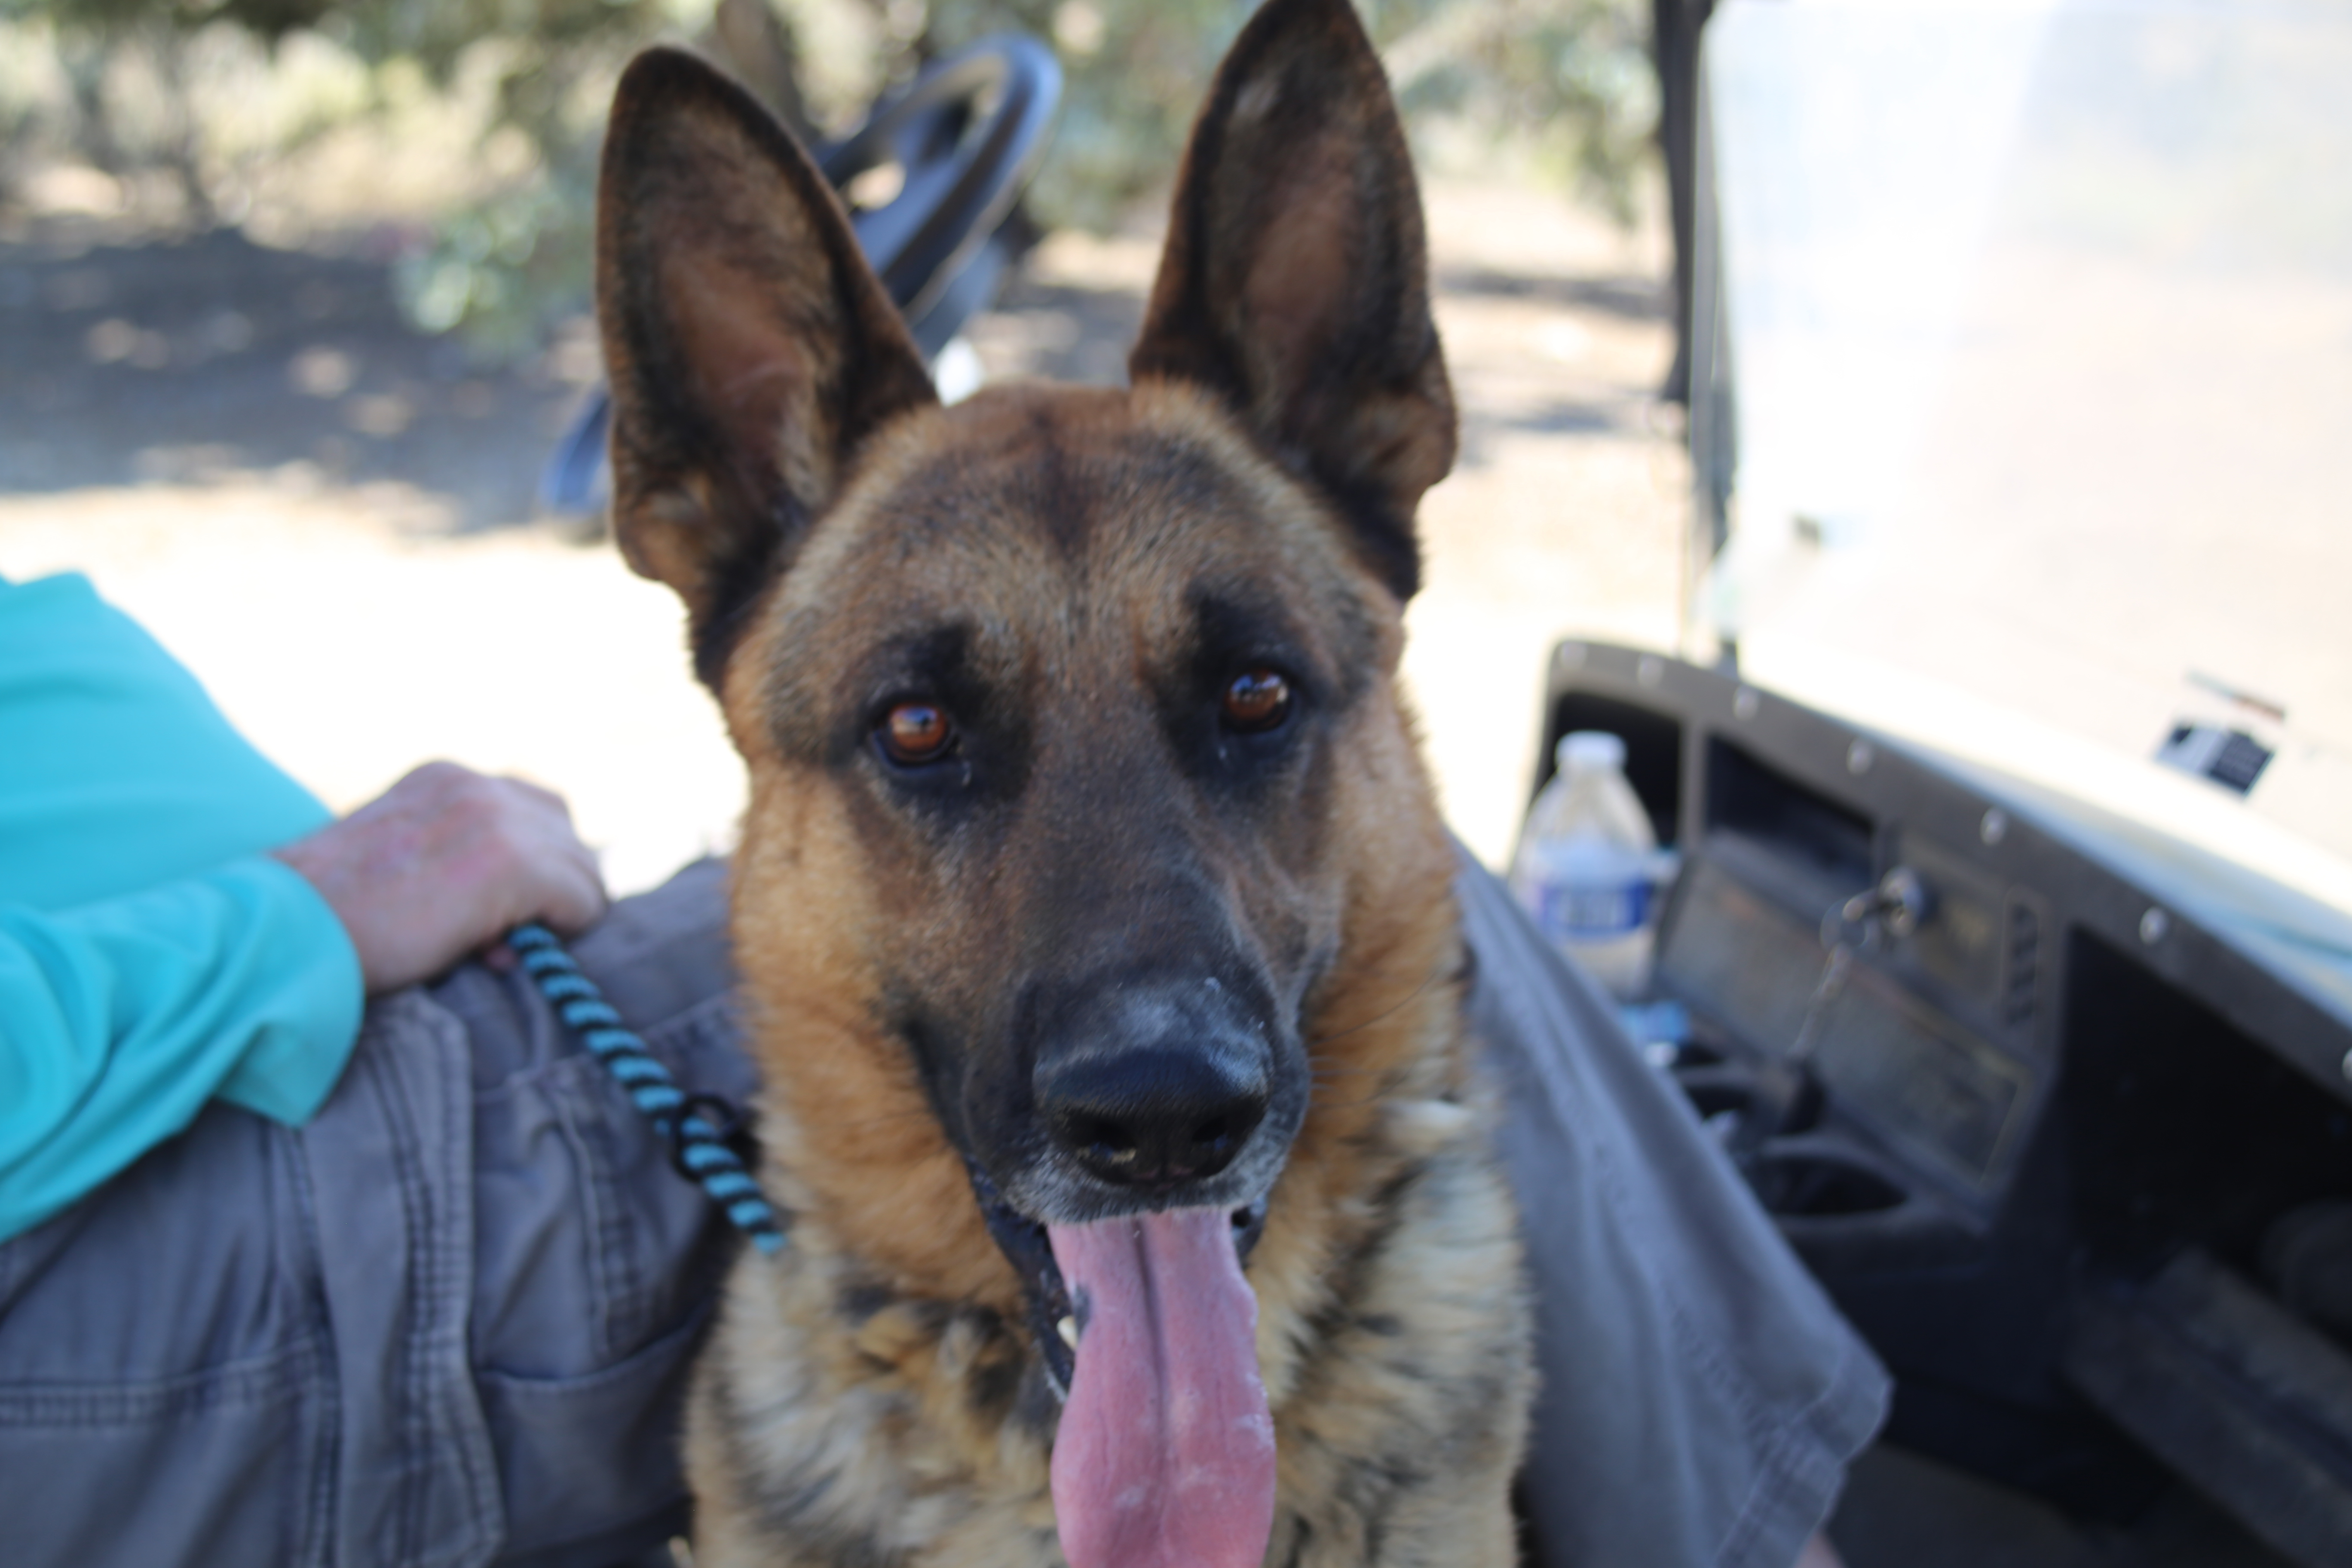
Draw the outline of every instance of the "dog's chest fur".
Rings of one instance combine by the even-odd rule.
[[[855,1253],[806,1235],[782,1262],[749,1256],[731,1279],[723,1323],[695,1382],[688,1458],[701,1505],[698,1563],[1032,1568],[1061,1563],[1046,1474],[1057,1403],[1016,1322],[992,1310],[896,1295],[874,1284]],[[1527,1320],[1511,1205],[1469,1113],[1449,1102],[1405,1101],[1391,1110],[1375,1184],[1343,1205],[1352,1225],[1327,1260],[1301,1256],[1252,1270],[1260,1305],[1260,1357],[1272,1394],[1281,1460],[1276,1526],[1266,1562],[1305,1568],[1510,1563],[1513,1530],[1501,1483],[1516,1469],[1527,1391]]]

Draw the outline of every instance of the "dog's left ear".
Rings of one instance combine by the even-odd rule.
[[[1349,0],[1269,0],[1241,34],[1220,69],[1180,174],[1168,240],[1143,331],[1129,362],[1134,380],[1173,376],[1214,389],[1287,465],[1319,480],[1348,513],[1365,557],[1402,599],[1417,589],[1421,565],[1412,521],[1421,495],[1449,470],[1455,449],[1455,409],[1429,305],[1424,226],[1409,153],[1380,62]]]

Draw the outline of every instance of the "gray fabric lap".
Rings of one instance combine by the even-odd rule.
[[[569,1039],[523,977],[468,964],[437,986],[378,1002],[330,1105],[299,1134],[220,1105],[81,1205],[0,1247],[0,1516],[9,1520],[11,1563],[477,1564],[502,1553],[541,1563],[609,1563],[677,1524],[683,1496],[675,1451],[677,1399],[729,1241],[626,1099]],[[683,1083],[740,1100],[751,1080],[734,1040],[721,867],[706,862],[644,898],[625,901],[574,951]]]
[[[205,1119],[123,1175],[106,1194],[0,1246],[0,1518],[7,1521],[7,1561],[35,1563],[319,1562],[326,1520],[314,1507],[334,1441],[330,1339],[317,1282],[298,1161],[284,1137],[243,1112]]]
[[[1784,1568],[1830,1512],[1847,1461],[1867,1442],[1885,1415],[1885,1374],[1788,1249],[1673,1086],[1641,1058],[1595,987],[1555,955],[1495,879],[1466,858],[1456,887],[1477,969],[1470,1006],[1502,1099],[1501,1151],[1519,1200],[1537,1296],[1540,1388],[1524,1490],[1548,1563],[1706,1563],[1727,1568]]]
[[[731,1242],[625,1098],[572,1043],[522,977],[468,965],[439,986],[382,1002],[329,1109],[299,1135],[219,1107],[85,1205],[0,1247],[0,1516],[10,1520],[12,1563],[462,1564],[503,1559],[551,1568],[621,1559],[677,1521],[676,1398]],[[1481,976],[1473,1002],[1505,1093],[1504,1144],[1532,1238],[1545,1376],[1529,1488],[1549,1563],[1787,1563],[1833,1497],[1840,1465],[1866,1437],[1884,1401],[1881,1377],[1662,1082],[1632,1053],[1599,1000],[1549,955],[1486,873],[1465,867],[1461,893]],[[746,1101],[751,1075],[735,1044],[721,869],[708,862],[615,913],[575,946],[582,963],[686,1085]]]

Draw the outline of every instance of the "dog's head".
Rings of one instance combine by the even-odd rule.
[[[624,79],[607,145],[599,226],[600,309],[614,392],[614,525],[630,563],[685,599],[697,668],[719,695],[752,784],[734,876],[737,945],[771,1098],[769,1136],[794,1205],[896,1288],[1025,1314],[1058,1384],[1071,1386],[1069,1340],[1187,1258],[1247,1293],[1233,1258],[1266,1230],[1253,1284],[1301,1310],[1353,1218],[1351,1169],[1378,1157],[1383,1099],[1445,1091],[1429,1044],[1454,1004],[1449,852],[1395,692],[1402,605],[1418,582],[1413,510],[1453,458],[1454,407],[1427,303],[1422,216],[1402,139],[1376,60],[1346,0],[1276,0],[1246,28],[1219,75],[1188,153],[1129,391],[1005,386],[944,408],[812,163],[751,99],[685,54],[647,55]],[[1167,1332],[1232,1341],[1233,1310],[1147,1301]]]

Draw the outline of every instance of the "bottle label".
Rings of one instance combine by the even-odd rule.
[[[1545,883],[1538,890],[1538,923],[1547,935],[1556,940],[1588,942],[1627,936],[1642,929],[1648,918],[1653,886],[1645,879],[1605,883],[1557,881]]]

